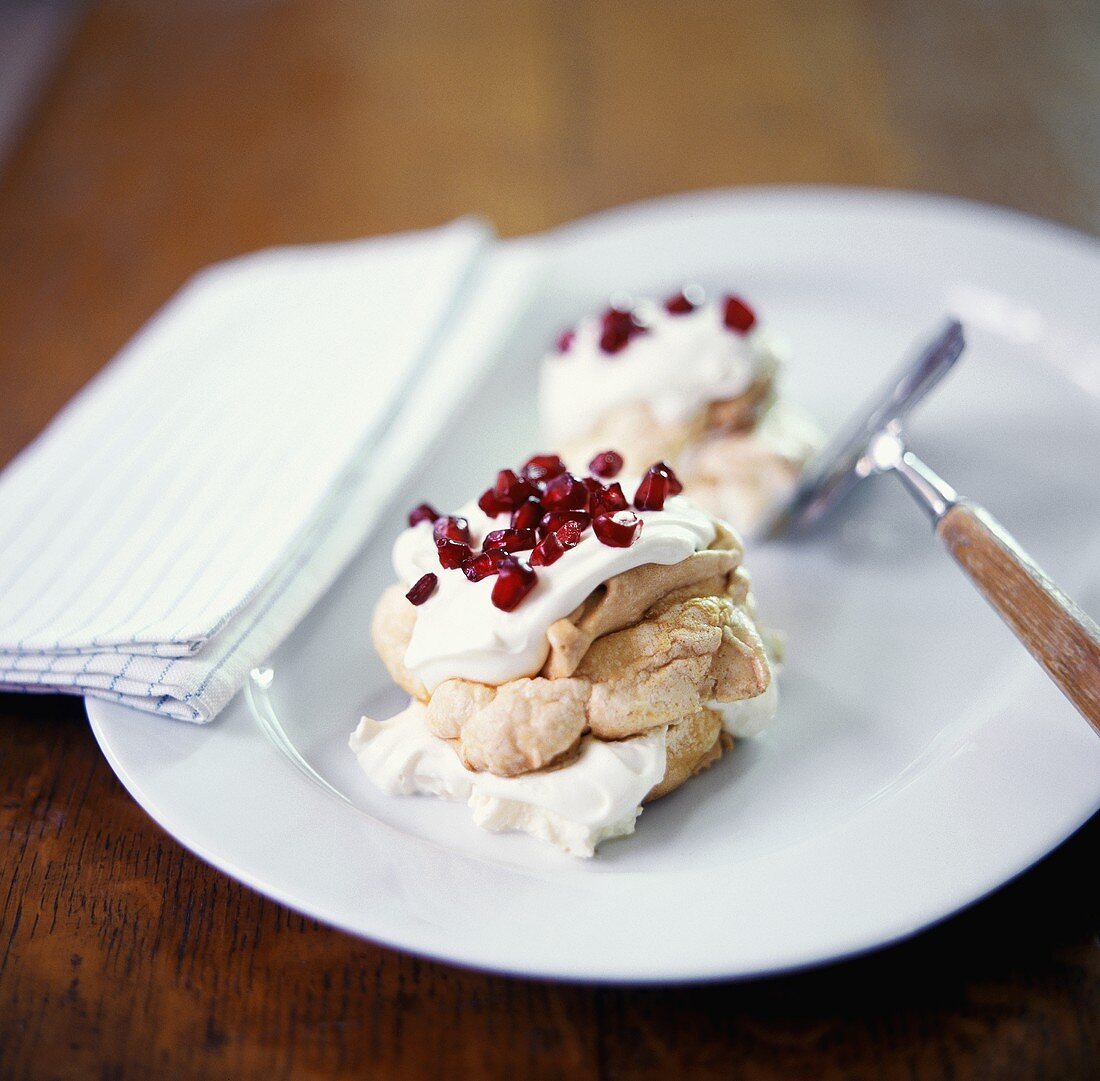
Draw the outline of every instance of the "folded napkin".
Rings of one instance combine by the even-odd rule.
[[[87,694],[194,722],[210,721],[319,597],[359,547],[425,444],[475,385],[529,294],[533,263],[521,250],[501,249],[478,222],[460,221],[439,230],[345,244],[269,250],[208,269],[191,281],[0,476],[0,688]]]

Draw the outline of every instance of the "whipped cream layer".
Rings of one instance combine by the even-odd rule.
[[[521,831],[536,836],[576,856],[591,857],[600,841],[632,833],[645,796],[664,776],[666,765],[666,727],[626,740],[611,743],[584,736],[578,757],[566,767],[506,778],[466,769],[451,746],[428,730],[425,706],[413,699],[407,709],[384,723],[364,717],[348,742],[362,769],[375,785],[389,795],[426,794],[467,803],[478,826],[491,831]]]
[[[735,397],[745,392],[756,378],[774,370],[779,361],[773,338],[758,325],[743,335],[724,327],[721,304],[707,303],[686,314],[669,314],[661,304],[642,300],[633,307],[636,317],[649,328],[631,339],[620,351],[610,354],[600,349],[601,319],[598,315],[580,322],[567,352],[546,355],[540,369],[540,418],[544,436],[550,444],[562,444],[587,435],[605,415],[625,405],[643,401],[661,426],[685,423],[709,403]]]
[[[554,622],[572,612],[596,587],[616,575],[645,564],[673,565],[708,547],[716,535],[711,518],[682,495],[668,499],[662,511],[637,512],[643,523],[639,537],[629,549],[604,546],[589,528],[578,545],[549,567],[537,567],[538,583],[515,610],[504,613],[490,602],[495,576],[473,583],[459,570],[441,569],[430,524],[425,521],[403,532],[394,544],[393,561],[397,576],[407,589],[428,571],[438,576],[438,588],[416,611],[416,620],[403,663],[432,692],[446,679],[459,678],[495,685],[538,673],[549,654],[546,632]],[[468,519],[475,550],[489,531],[509,526],[509,517],[490,518],[473,502],[457,513]],[[639,478],[617,478],[629,500],[633,497]]]
[[[721,713],[723,729],[735,738],[753,737],[760,734],[775,717],[778,707],[779,696],[777,667],[769,662],[771,676],[767,689],[757,696],[732,702],[710,702],[710,707]]]

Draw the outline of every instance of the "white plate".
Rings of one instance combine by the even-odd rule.
[[[744,293],[791,341],[788,391],[834,425],[946,310],[960,314],[971,332],[968,355],[913,424],[913,443],[956,487],[989,506],[1087,611],[1100,609],[1100,305],[1100,259],[1095,242],[1054,226],[991,208],[927,197],[859,191],[781,189],[704,194],[615,211],[557,232],[549,244],[556,270],[503,354],[491,384],[419,465],[414,483],[351,568],[273,658],[268,702],[285,735],[259,722],[243,694],[208,728],[168,723],[92,700],[87,708],[103,751],[129,790],[162,826],[210,863],[296,909],[379,942],[454,962],[520,974],[603,980],[687,980],[760,974],[839,957],[907,936],[984,895],[1048,852],[1100,807],[1100,740],[1056,691],[932,539],[924,518],[887,479],[870,483],[840,521],[810,543],[759,546],[748,554],[764,617],[789,635],[781,711],[773,730],[642,815],[634,837],[606,845],[593,862],[573,861],[524,836],[481,834],[462,805],[381,796],[360,774],[345,743],[361,712],[383,715],[400,704],[368,642],[370,606],[390,579],[389,548],[407,506],[422,499],[455,506],[501,463],[521,460],[533,442],[535,360],[558,330],[617,290],[668,292],[686,278]]]

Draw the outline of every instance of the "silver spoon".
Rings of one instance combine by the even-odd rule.
[[[863,478],[880,473],[893,473],[931,518],[935,531],[962,569],[1075,707],[1100,734],[1100,627],[1064,594],[987,511],[961,496],[905,446],[902,423],[912,410],[952,368],[965,347],[962,324],[951,320],[912,361],[904,366],[811,465],[791,501],[772,526],[771,535],[807,530],[823,519]]]

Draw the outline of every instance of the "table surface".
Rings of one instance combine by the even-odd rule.
[[[537,230],[607,206],[671,191],[754,183],[842,183],[937,190],[999,203],[1100,232],[1100,24],[1090,0],[1073,3],[702,2],[565,3],[479,0],[464,6],[409,0],[285,4],[114,0],[90,8],[0,183],[0,465],[12,457],[193,270],[262,245],[336,239],[434,224],[476,210],[509,235]],[[77,699],[0,696],[0,1077],[555,1077],[1076,1078],[1100,1074],[1100,951],[1095,894],[1084,885],[1100,839],[1098,818],[1037,867],[984,902],[914,940],[870,956],[783,978],[684,989],[593,988],[484,976],[375,947],[304,919],[210,869],[161,832],[127,796],[96,749]]]

